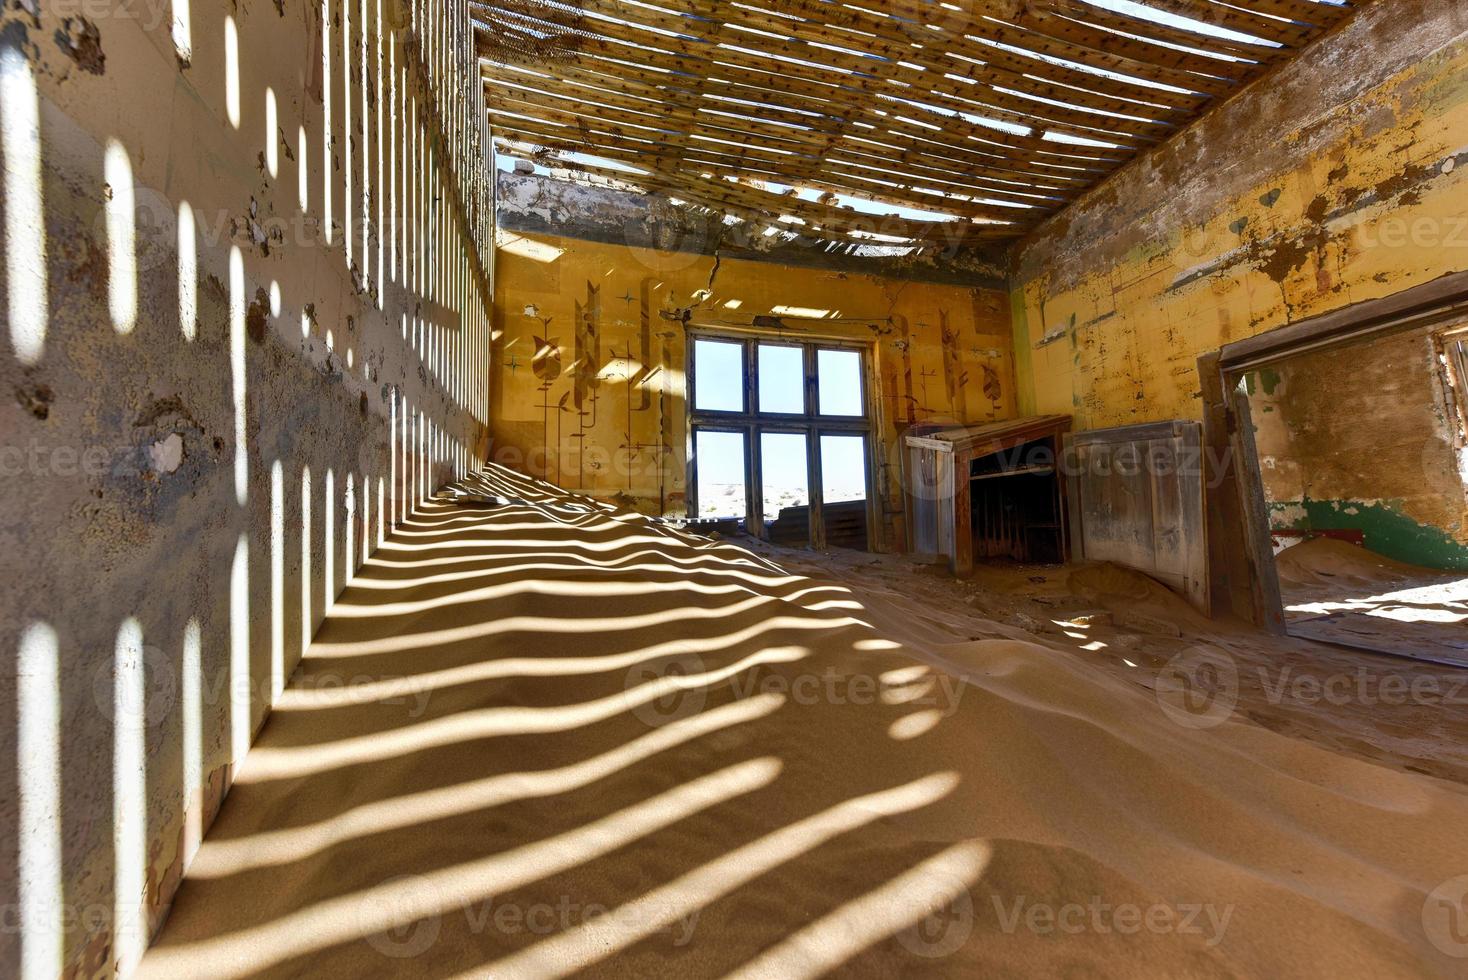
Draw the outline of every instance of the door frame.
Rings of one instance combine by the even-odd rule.
[[[1256,625],[1275,635],[1286,635],[1283,602],[1275,566],[1264,486],[1247,399],[1239,396],[1238,385],[1247,372],[1288,357],[1363,341],[1407,330],[1442,325],[1468,318],[1468,272],[1452,273],[1383,298],[1365,301],[1281,327],[1227,345],[1198,359],[1206,417],[1215,423],[1207,441],[1214,449],[1226,446],[1231,467],[1225,459],[1223,474],[1209,474],[1208,486],[1222,486],[1235,481],[1244,532],[1240,555],[1223,555],[1229,535],[1214,542],[1220,553],[1209,560],[1215,569],[1229,563],[1248,569],[1252,610],[1234,610],[1249,615]]]

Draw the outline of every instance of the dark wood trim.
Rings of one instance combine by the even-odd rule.
[[[1188,423],[1174,421],[1163,421],[1137,424],[1123,427],[1093,430],[1084,430],[1072,434],[1071,444],[1077,447],[1081,446],[1124,441],[1149,441],[1155,439],[1169,439],[1179,435],[1180,427]]]
[[[1255,589],[1247,546],[1237,530],[1243,526],[1242,487],[1228,423],[1230,416],[1217,351],[1199,357],[1198,367],[1203,405],[1202,458],[1207,547],[1210,589],[1210,607],[1217,615],[1231,611],[1240,618],[1261,626],[1268,620],[1268,612],[1262,605],[1262,594]]]
[[[1231,373],[1265,362],[1327,345],[1347,342],[1378,331],[1405,329],[1468,314],[1468,271],[1452,273],[1381,299],[1368,300],[1271,330],[1224,346],[1219,353],[1222,370]]]
[[[1269,526],[1269,520],[1253,426],[1247,395],[1241,391],[1229,389],[1232,405],[1232,453],[1237,462],[1244,548],[1248,563],[1256,625],[1274,635],[1287,635],[1283,606]]]

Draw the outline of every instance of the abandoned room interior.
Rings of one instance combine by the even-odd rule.
[[[1431,0],[9,0],[0,7],[0,549],[9,567],[0,590],[0,977],[109,977],[1463,977],[1468,964],[1468,3]]]

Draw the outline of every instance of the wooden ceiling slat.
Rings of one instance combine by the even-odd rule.
[[[973,170],[954,165],[944,168],[938,165],[947,161],[930,156],[898,162],[891,153],[877,153],[859,143],[845,146],[832,154],[830,159],[845,162],[850,165],[876,167],[885,172],[890,172],[889,168],[903,167],[909,183],[928,186],[963,194],[1001,195],[1007,193],[1035,194],[1048,198],[1069,201],[1079,196],[1085,185],[1078,182],[1068,184],[1064,178],[1017,173],[996,169],[978,176]]]
[[[1272,18],[1262,14],[1255,14],[1231,5],[1216,3],[1211,0],[1145,0],[1146,4],[1160,10],[1207,24],[1297,47],[1307,43],[1315,32],[1309,26]],[[1207,35],[1197,35],[1206,42]]]
[[[1088,89],[1059,84],[1045,78],[1007,69],[992,62],[977,65],[950,52],[951,73],[1054,102],[1080,110],[1089,110],[1103,117],[1134,117],[1178,126],[1191,117],[1188,112],[1173,107],[1126,101]]]
[[[1139,104],[1080,89],[1067,88],[986,65],[978,65],[945,55],[946,64],[934,70],[928,82],[947,91],[958,90],[968,83],[941,77],[941,72],[984,85],[995,85],[1059,102],[1062,106],[1044,106],[1045,111],[1078,121],[1090,121],[1099,126],[1144,127],[1184,122],[1188,115],[1176,109]],[[704,70],[709,80],[742,85],[754,71],[762,86],[791,96],[823,99],[842,98],[843,79],[840,75],[821,79],[799,78],[774,71],[772,64],[731,51],[720,51],[719,60],[707,63],[706,69],[686,60],[665,63],[659,66],[695,78]],[[633,60],[639,54],[617,43],[594,38],[579,38],[576,54],[589,55],[622,70],[635,70],[604,59]],[[990,87],[989,97],[1019,112],[1034,102]],[[858,87],[867,80],[859,76],[845,86],[863,94],[870,93],[874,86]],[[481,47],[481,55],[493,60],[494,52]],[[1141,123],[1118,117],[1122,114],[1142,118]],[[922,88],[906,88],[908,92],[922,93]]]
[[[598,98],[592,92],[614,92],[627,94],[629,98],[645,100],[634,105],[644,107],[660,107],[680,118],[685,115],[672,106],[690,106],[697,94],[673,87],[659,87],[634,79],[621,79],[582,69],[557,66],[563,81],[586,85],[587,98]],[[982,178],[989,177],[1002,181],[1015,182],[1023,179],[1036,180],[1033,176],[985,166],[953,164],[951,169],[944,170],[909,161],[904,164],[916,173],[929,173],[941,182],[961,186],[969,193],[974,189],[973,179],[967,182],[953,181],[954,177]],[[838,124],[833,117],[812,118],[795,112],[761,107],[760,112],[793,121],[808,121],[823,131]],[[1044,196],[1059,196],[1069,199],[1074,193],[1049,182],[1036,182],[1032,185],[1034,193]],[[553,80],[517,72],[503,76],[506,83],[521,84],[522,79],[536,87],[551,84]],[[863,155],[861,150],[844,146],[828,153],[827,158],[837,154]],[[989,195],[1004,196],[1006,188],[990,186],[982,189]],[[867,153],[872,160],[892,162],[891,156],[883,157]],[[712,100],[705,100],[710,106],[723,104]],[[584,93],[578,87],[573,93],[579,97]],[[870,161],[856,165],[871,167]],[[759,95],[758,91],[753,90],[748,94]]]
[[[1085,60],[1077,49],[1048,51],[1040,49],[1054,46],[1040,43],[1037,37],[987,18],[981,11],[971,13],[966,21],[953,25],[953,30],[936,35],[931,43],[1017,74],[1031,74],[1062,85],[1085,88],[1123,100],[1149,102],[1189,111],[1207,98],[1203,95],[1166,92],[1135,81],[1113,78],[1067,65],[1057,65],[1042,59],[1042,54],[1084,64]],[[925,11],[919,0],[888,0],[885,6],[891,11],[919,18]],[[1018,54],[993,46],[1002,44],[1025,50],[1029,54]],[[1086,67],[1111,70],[1109,65],[1095,64]]]
[[[1075,135],[1106,140],[1108,132],[1153,143],[1166,137],[1175,127],[1164,120],[1123,118],[1088,109],[1045,104],[1023,96],[1012,94],[1004,88],[1013,88],[991,78],[976,78],[953,69],[971,68],[983,72],[976,66],[950,62],[946,69],[953,77],[933,77],[927,96],[952,100],[941,103],[947,107],[978,113],[986,104],[1008,112],[1013,116],[1030,119],[1034,124]],[[954,103],[969,103],[965,107]]]
[[[1156,81],[1187,87],[1191,85],[1212,85],[1201,90],[1216,94],[1226,94],[1248,76],[1249,66],[1232,61],[1191,53],[1151,42],[1125,37],[1083,22],[1058,16],[1042,8],[1023,8],[1013,20],[1014,24],[1036,36],[1048,38],[1048,43],[1062,49],[1069,45],[1081,53],[1087,63],[1102,64],[1098,57],[1109,58],[1115,70],[1139,72],[1135,65],[1149,66],[1151,70],[1142,76]],[[1198,76],[1211,76],[1217,80],[1212,82]]]
[[[610,118],[570,104],[557,105],[544,98],[532,96],[518,97],[503,93],[489,97],[489,105],[506,111],[533,117],[542,121],[577,128],[593,128],[629,139],[650,142],[672,147],[689,145],[676,140],[680,130],[658,127],[655,120]],[[757,156],[777,163],[801,151],[795,146],[777,148],[759,143],[741,143],[735,138],[743,134],[729,132],[729,143],[740,145],[740,154]],[[712,130],[708,135],[709,140],[725,139],[720,130]]]
[[[1346,18],[1353,12],[1353,6],[1315,2],[1315,0],[1249,0],[1245,3],[1234,3],[1238,6],[1246,6],[1261,13],[1283,17],[1325,28],[1332,27]]]
[[[1123,103],[1121,111],[1130,111],[1129,107],[1139,104],[1162,106],[1186,112],[1194,110],[1207,101],[1207,97],[1199,94],[1174,92],[1084,71],[1080,69],[1048,62],[1038,53],[1019,53],[988,44],[973,44],[958,48],[967,56],[1017,75],[1031,76],[1069,88],[1083,89],[1119,100]]]
[[[597,120],[610,127],[631,127],[642,131],[631,136],[677,142],[658,118],[651,118],[644,110],[631,118],[599,110],[594,105],[556,98],[522,90],[496,87],[487,90],[486,97],[492,105],[503,106],[517,112],[545,117],[566,124],[577,124],[576,119]],[[805,152],[810,165],[815,168],[831,151],[826,141],[803,142],[798,132],[745,120],[722,119],[715,124],[703,119],[701,125],[715,138],[736,138],[755,132],[775,141],[759,151],[777,155],[782,149],[792,153]],[[960,145],[942,147],[945,151],[954,155],[959,165],[974,169],[989,169],[989,163],[997,162],[988,148]],[[879,132],[893,132],[910,140],[926,142],[932,134],[898,120],[884,121]],[[663,119],[692,118],[693,114],[677,109],[668,109]],[[1077,158],[1075,164],[1095,168],[1099,165]]]
[[[1010,31],[995,32],[1001,36],[988,39],[1021,46],[1035,53],[1082,62],[1090,66],[1212,96],[1227,95],[1236,89],[1238,83],[1225,75],[1223,70],[1217,70],[1211,75],[1136,61],[1120,55],[1053,36],[1039,28],[1053,26],[1036,24],[1036,28],[1026,28],[1021,34]],[[1053,25],[1065,33],[1081,33],[1068,29],[1062,20]],[[1143,100],[1156,101],[1149,89]],[[1219,62],[1219,69],[1225,69],[1227,63]]]
[[[975,240],[1015,236],[1065,205],[1147,145],[1162,139],[1350,15],[1352,8],[1303,0],[1139,0],[1151,8],[1243,34],[1258,41],[1219,36],[1073,0],[944,0],[680,0],[678,5],[605,0],[469,0],[494,134],[556,154],[556,166],[679,195],[704,206],[756,221],[787,213],[807,222],[801,233],[841,237],[858,232],[874,219],[839,206],[773,193],[767,184],[958,216],[956,223],[880,220],[906,237],[967,235]],[[639,176],[558,157],[577,152],[648,172]]]
[[[956,148],[969,154],[1004,155],[1003,148],[1014,149],[1040,155],[1058,166],[1079,166],[1100,171],[1109,170],[1125,160],[1125,153],[1108,152],[1105,148],[1076,147],[1028,137],[1022,137],[950,117],[933,116],[933,125],[939,125],[939,129],[958,130],[969,142]],[[888,116],[873,115],[866,120],[871,125],[920,140],[929,140],[932,134],[920,126],[914,126],[895,119],[890,111]],[[775,138],[793,138],[793,134],[781,131],[765,134]],[[708,120],[706,125],[727,128],[725,123]],[[976,163],[983,163],[982,157],[969,156]],[[873,106],[864,105],[865,112],[872,113]],[[982,140],[982,146],[973,141]]]
[[[792,149],[809,145],[810,141],[800,130],[756,118],[733,118],[729,116],[706,117],[696,110],[665,102],[661,104],[631,97],[581,88],[565,89],[560,92],[532,91],[504,86],[494,86],[486,89],[487,99],[521,98],[542,106],[586,113],[609,122],[625,121],[629,123],[656,126],[661,120],[663,129],[669,129],[666,122],[673,120],[739,136],[753,134],[775,141],[777,145],[791,144]],[[596,102],[612,105],[612,110],[597,108]],[[834,129],[828,122],[823,126],[828,132]],[[631,114],[623,120],[623,111]],[[677,129],[673,128],[672,136],[677,136]],[[706,103],[711,108],[717,103]],[[727,111],[737,110],[733,105]]]
[[[954,65],[944,52],[921,47],[914,47],[900,36],[893,36],[893,27],[882,24],[890,19],[867,14],[872,20],[858,21],[856,15],[867,13],[812,0],[789,0],[789,11],[817,17],[827,11],[832,23],[857,25],[872,32],[877,39],[873,46],[886,56],[920,66],[927,71],[937,73],[926,78],[906,66],[897,66],[902,72],[891,77],[890,82],[910,92],[909,86],[927,84],[929,94],[942,94],[941,85],[959,86],[964,84],[940,77],[946,72],[952,71]],[[1086,130],[1099,128],[1136,135],[1155,133],[1155,124],[1116,120],[1108,123],[1089,113],[1055,107],[1051,113],[1059,130],[1072,125]],[[1003,92],[991,91],[988,101],[1015,117],[1029,116],[1023,121],[1033,126],[1037,118],[1028,111],[1034,103],[1015,104],[1017,100]],[[956,110],[973,112],[974,108],[950,106]],[[1071,135],[1095,138],[1091,133],[1072,133]],[[883,75],[881,68],[871,68],[874,74]],[[933,41],[930,37],[923,39],[931,46]],[[1009,121],[1021,122],[1017,117]]]
[[[940,75],[950,69],[943,54],[909,46],[900,50],[893,39],[875,35],[871,46],[891,60],[884,62],[868,60],[859,66],[865,73],[889,83],[889,90],[878,93],[931,103],[938,102],[943,93],[930,88],[919,98],[914,97],[913,86],[932,85],[933,77],[923,78],[924,72],[936,72]],[[1014,97],[994,92],[987,115],[1015,125],[1034,126],[1037,121],[1048,123],[1048,128],[1079,138],[1106,139],[1104,127],[1098,127],[1099,120],[1087,113],[1073,113],[1057,108],[1058,120],[1037,120],[1033,114],[1014,107]],[[814,30],[809,22],[797,24],[786,17],[763,15],[759,22],[765,26],[797,31],[803,35]],[[943,98],[943,109],[974,114],[984,114],[983,110],[972,104],[953,104],[953,98]],[[1113,133],[1120,135],[1141,133],[1152,127],[1147,124],[1130,123],[1120,128],[1112,127]],[[791,11],[814,15],[809,6],[791,3]],[[741,14],[756,18],[761,16],[741,8]],[[864,86],[864,80],[857,78],[855,85]]]
[[[1211,51],[1215,53],[1262,63],[1269,63],[1288,55],[1289,49],[1283,49],[1264,44],[1251,44],[1224,38],[1204,36],[1192,31],[1138,18],[1119,12],[1093,6],[1080,0],[1035,0],[1035,14],[1059,17],[1147,38],[1160,44],[1170,44]]]
[[[558,124],[542,120],[515,119],[500,117],[500,110],[490,109],[490,115],[501,119],[495,126],[495,130],[522,133],[540,144],[570,151],[576,150],[645,168],[663,168],[693,172],[708,170],[720,175],[741,176],[745,171],[737,165],[740,158],[716,149],[704,150],[705,155],[726,157],[725,163],[691,168],[685,163],[678,148],[666,143],[647,144],[619,132],[608,132],[570,121]],[[995,207],[973,202],[939,198],[914,192],[892,191],[873,196],[870,189],[828,180],[820,181],[829,189],[877,201],[888,200],[921,209],[949,212],[965,216],[1023,223],[1029,216],[1023,211]],[[1035,208],[1035,218],[1044,213],[1046,209]]]
[[[581,152],[646,168],[657,167],[660,172],[694,176],[707,172],[720,176],[753,176],[775,181],[779,176],[760,172],[751,175],[749,168],[737,169],[718,163],[650,156],[646,149],[624,149],[629,144],[608,136],[593,137],[601,142],[586,144],[583,134],[572,132],[554,133],[534,123],[506,119],[496,130],[519,134],[541,145],[560,150]],[[816,190],[833,192],[878,203],[897,204],[922,210],[952,213],[963,217],[1031,224],[1049,211],[1044,209],[1030,211],[996,208],[967,201],[939,198],[901,189],[881,188],[879,194],[858,182],[814,178],[802,184]]]
[[[661,173],[633,174],[580,161],[556,159],[542,161],[545,165],[577,170],[640,186],[672,191],[693,201],[752,220],[798,232],[802,227],[819,226],[848,232],[878,230],[881,234],[929,241],[945,233],[967,239],[1006,237],[1013,234],[1012,230],[995,226],[960,222],[917,221],[886,215],[872,215],[836,208],[727,181],[711,182],[681,174],[669,175]],[[789,214],[806,222],[805,226],[782,223],[772,214]]]
[[[1019,75],[1030,74],[1063,85],[1088,89],[1126,105],[1141,101],[1186,110],[1197,107],[1203,96],[1175,93],[1047,62],[1036,56],[1021,55],[956,35],[951,46],[967,55]],[[715,57],[747,64],[749,56],[723,47],[715,53],[706,50],[710,45],[653,33],[630,25],[661,26],[653,21],[666,21],[665,15],[651,16],[644,13],[647,8],[625,5],[627,25],[597,20],[586,25],[600,36],[629,44],[654,47],[688,58],[711,60]],[[794,42],[753,35],[738,38],[726,32],[720,35],[720,42],[821,66],[835,82],[854,73],[874,74],[883,67],[878,59],[849,55]],[[632,57],[636,50],[629,48],[621,56]],[[789,21],[791,29],[798,30],[798,22]],[[779,64],[796,67],[790,60]],[[862,82],[852,79],[851,83],[860,87]],[[679,18],[691,24],[693,18]]]
[[[826,157],[828,162],[839,173],[858,171],[872,179],[888,182],[898,187],[929,187],[947,194],[996,199],[1053,208],[1073,200],[1077,195],[1075,191],[1038,188],[1005,187],[988,184],[963,183],[953,179],[951,175],[937,176],[924,172],[918,174],[910,164],[907,173],[895,172],[869,159],[854,159],[850,154],[843,152]],[[941,205],[944,198],[932,197],[935,206]]]
[[[867,65],[868,72],[893,84],[898,90],[879,93],[935,104],[952,111],[966,111],[971,114],[985,114],[977,105],[960,103],[951,96],[964,83],[940,78],[923,78],[923,71],[898,63]],[[1098,129],[1098,122],[1104,127],[1105,120],[1098,120],[1090,114],[1056,108],[1054,113],[1061,117],[1061,122],[1041,127],[1086,139],[1106,139]],[[1018,100],[1005,92],[989,90],[989,101],[996,104],[986,114],[1014,125],[1036,126],[1036,122],[1051,123],[1049,119],[1038,119],[1015,104]],[[919,65],[930,72],[944,73],[951,69],[943,56],[913,47],[898,53],[891,38],[882,38],[882,52],[895,59],[899,57],[911,65]],[[1147,124],[1127,122],[1116,132],[1133,135],[1156,128]],[[911,88],[923,82],[929,85],[928,91],[918,95]],[[798,7],[805,13],[809,6]]]
[[[1086,60],[1092,65],[1184,87],[1200,82],[1190,71],[1202,71],[1228,78],[1229,63],[1179,52],[1112,35],[1077,24],[1068,27],[1073,36],[1062,40],[1046,37],[1031,24],[974,14],[957,23],[943,25],[952,30],[919,33],[903,26],[916,20],[898,20],[869,11],[840,8],[840,23],[858,24],[892,43],[907,41],[906,61],[920,61],[911,48],[912,42],[923,46],[917,51],[925,51],[935,46],[949,49],[962,44],[970,55],[975,49],[964,35],[973,35],[1073,60]],[[912,0],[896,0],[887,4],[890,13],[906,14],[910,19],[932,11],[932,6],[914,5]],[[811,0],[794,0],[789,6],[803,15],[818,17],[833,5]],[[1076,48],[1089,48],[1086,59],[1076,59]],[[1225,83],[1219,91],[1228,90]]]
[[[937,170],[956,176],[979,172],[976,168],[947,154],[940,154],[927,147],[902,146],[891,139],[879,138],[881,134],[874,134],[872,138],[851,136],[843,146],[843,152],[858,154],[883,160],[894,166],[909,168],[918,165],[926,167],[928,171]],[[1077,177],[1043,168],[1024,170],[1004,167],[997,165],[983,169],[982,176],[992,180],[1002,180],[1026,182],[1032,187],[1042,189],[1069,182],[1080,183]]]

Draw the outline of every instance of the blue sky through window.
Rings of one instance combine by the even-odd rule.
[[[820,414],[834,416],[858,416],[862,414],[861,365],[860,355],[857,351],[822,349],[817,352],[817,373]]]
[[[701,410],[743,412],[743,347],[737,343],[699,339],[695,341],[694,360],[695,408]]]
[[[766,412],[804,414],[804,350],[800,347],[760,344],[758,350],[758,372],[759,411]]]
[[[866,468],[865,437],[857,435],[822,435],[820,439],[822,491],[822,501],[827,503],[866,499]]]

